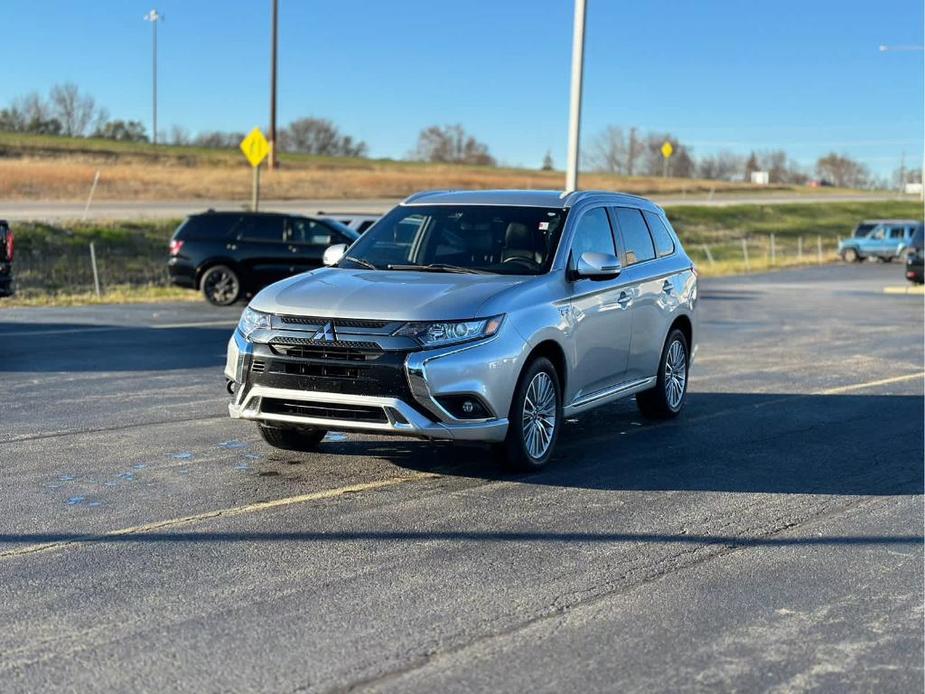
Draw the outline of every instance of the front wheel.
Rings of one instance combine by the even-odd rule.
[[[504,442],[496,446],[496,452],[505,466],[518,471],[535,471],[546,465],[551,457],[560,431],[562,419],[562,397],[559,377],[553,364],[547,358],[539,357],[530,363],[521,375],[516,387],[509,414],[508,432]]]
[[[682,330],[675,329],[669,334],[662,352],[656,384],[654,388],[636,394],[637,406],[644,417],[655,419],[667,419],[677,416],[683,407],[686,400],[689,368],[689,345]]]
[[[258,427],[259,432],[264,441],[274,447],[285,450],[306,452],[314,450],[326,434],[325,430],[313,428],[297,428],[267,425],[260,423]]]
[[[206,270],[201,279],[200,285],[204,296],[209,303],[219,306],[227,306],[233,304],[241,297],[241,283],[236,273],[230,268],[224,265],[217,265]]]
[[[852,248],[848,248],[842,252],[842,259],[846,262],[851,263],[860,261],[861,259],[856,249]]]

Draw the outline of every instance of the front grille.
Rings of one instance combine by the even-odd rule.
[[[261,408],[264,413],[271,414],[278,414],[335,420],[377,423],[387,423],[388,419],[383,407],[334,403],[290,401],[264,397]]]
[[[382,356],[383,351],[376,343],[368,342],[328,342],[306,341],[301,344],[286,344],[279,340],[274,340],[270,347],[278,355],[304,359],[336,360],[356,362],[372,361]]]
[[[389,324],[389,321],[373,320],[352,319],[297,316],[285,316],[279,316],[283,323],[301,325],[310,325],[319,326],[331,322],[334,326],[335,330],[339,329],[348,328],[379,329],[383,328]]]

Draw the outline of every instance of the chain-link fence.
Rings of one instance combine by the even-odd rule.
[[[73,229],[35,223],[22,223],[15,228],[16,242],[13,270],[17,293],[24,297],[95,292],[98,286],[102,293],[113,287],[168,286],[167,245],[172,228],[171,223],[80,227]]]
[[[747,272],[789,266],[827,263],[837,259],[838,239],[830,236],[816,235],[779,237],[773,234],[744,237],[719,243],[685,243],[685,249],[690,257],[708,274],[712,272]]]

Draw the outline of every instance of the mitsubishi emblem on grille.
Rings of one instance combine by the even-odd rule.
[[[332,342],[337,341],[337,338],[333,323],[329,321],[313,335],[312,340]]]

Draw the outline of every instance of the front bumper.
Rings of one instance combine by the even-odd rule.
[[[526,346],[515,330],[502,329],[497,336],[478,342],[426,351],[386,350],[368,361],[301,359],[281,355],[278,349],[286,335],[271,333],[255,344],[244,339],[237,329],[229,341],[225,375],[234,385],[234,394],[228,410],[232,418],[380,434],[395,434],[429,439],[498,442],[505,438],[508,425],[507,414]],[[439,401],[447,395],[476,397],[485,407],[487,416],[479,419],[457,419]],[[366,345],[370,342],[343,340],[330,350],[347,349],[350,344]],[[311,349],[322,349],[323,345],[304,338],[301,343]]]

